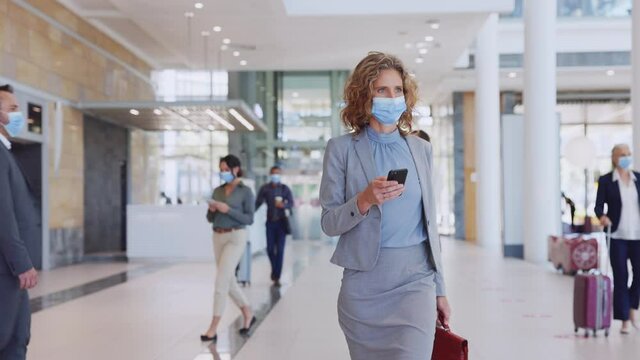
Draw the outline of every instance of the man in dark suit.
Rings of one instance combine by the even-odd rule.
[[[612,162],[614,170],[600,178],[597,194],[595,212],[603,226],[611,226],[610,257],[613,271],[614,289],[614,319],[622,321],[621,333],[626,334],[630,333],[630,324],[638,327],[637,311],[640,305],[640,173],[631,170],[632,160],[630,147],[623,144],[614,147],[612,151]],[[633,281],[631,287],[628,286],[629,275],[627,266],[630,261],[633,273]],[[605,203],[607,207],[607,213],[603,212]]]
[[[10,139],[22,132],[26,123],[23,115],[18,111],[18,104],[10,85],[0,86],[0,360],[25,360],[30,336],[30,323],[31,317],[27,290],[35,287],[38,281],[38,275],[32,264],[30,250],[38,237],[38,217],[30,191],[21,170],[10,152],[11,146]]]

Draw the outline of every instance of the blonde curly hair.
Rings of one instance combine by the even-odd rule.
[[[374,90],[373,85],[382,70],[397,70],[403,80],[403,91],[407,109],[401,116],[398,123],[399,130],[404,137],[412,132],[413,110],[418,99],[417,86],[415,82],[400,60],[395,56],[379,52],[369,52],[367,56],[359,62],[355,69],[345,84],[344,95],[345,106],[341,112],[341,118],[346,127],[358,134],[368,125],[372,115],[372,100],[374,96]]]

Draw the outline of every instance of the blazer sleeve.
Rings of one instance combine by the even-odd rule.
[[[357,205],[357,195],[350,199],[346,199],[346,166],[345,155],[346,149],[340,149],[336,144],[335,140],[331,139],[328,143],[325,152],[323,164],[323,170],[319,193],[320,193],[320,202],[322,207],[321,224],[323,232],[329,236],[339,236],[351,230],[367,217],[368,213],[363,215],[360,212]]]
[[[246,190],[243,200],[241,209],[230,208],[227,214],[236,220],[245,225],[252,225],[254,221],[255,203],[253,192],[249,188],[245,188]]]
[[[436,287],[436,296],[440,297],[442,296],[446,296],[446,289],[443,272],[442,258],[440,253],[440,262],[441,266],[436,271],[434,280]],[[432,190],[435,194],[434,175],[435,177],[433,162],[433,153],[432,146],[428,143],[426,154],[428,162],[428,165],[432,175],[428,182],[432,188]],[[442,250],[441,240],[438,234],[436,241],[438,241],[439,247]],[[435,202],[430,202],[432,203],[430,206],[436,207]],[[434,209],[433,213],[437,213],[437,209]]]
[[[212,212],[211,210],[207,209],[207,211],[206,218],[209,223],[213,223],[217,214],[217,210],[216,212]],[[215,199],[215,189],[211,197],[211,199]]]
[[[0,250],[13,275],[17,276],[29,270],[33,267],[25,242],[20,238],[17,220],[14,213],[14,201],[12,191],[9,180],[9,163],[4,159],[0,158],[0,169],[5,169],[0,175]]]
[[[598,219],[604,215],[604,207],[605,203],[607,203],[605,187],[605,176],[601,176],[599,179],[599,183],[597,193],[595,206],[594,211]]]

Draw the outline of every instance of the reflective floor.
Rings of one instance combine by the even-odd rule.
[[[254,258],[253,283],[246,290],[262,322],[249,337],[239,336],[239,311],[231,306],[223,318],[218,345],[201,343],[198,337],[206,328],[211,317],[214,267],[206,263],[141,264],[81,265],[44,274],[38,296],[46,298],[47,289],[54,294],[64,294],[66,285],[75,295],[48,305],[34,314],[29,359],[57,360],[112,359],[186,360],[199,359],[252,359],[305,360],[348,359],[346,344],[337,324],[336,303],[342,270],[328,262],[333,246],[325,242],[298,241],[288,243],[283,288],[277,289],[270,287],[268,259],[264,255]],[[611,337],[585,338],[572,332],[572,278],[555,273],[550,268],[502,258],[471,245],[446,239],[443,243],[448,290],[454,313],[452,324],[454,330],[469,339],[472,360],[517,359],[636,359],[640,346],[640,332],[624,336],[618,333],[619,323],[615,322]],[[105,289],[96,290],[101,279],[112,278],[125,272],[133,273],[116,283],[104,281]],[[92,284],[92,291],[85,296],[80,291],[85,283]]]

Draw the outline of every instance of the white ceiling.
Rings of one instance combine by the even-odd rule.
[[[417,75],[424,97],[429,97],[445,74],[449,72],[458,58],[471,43],[489,11],[508,11],[514,0],[449,0],[445,2],[432,0],[351,0],[304,1],[274,0],[199,0],[205,7],[200,10],[194,8],[194,0],[58,0],[73,11],[88,20],[157,68],[205,68],[203,31],[211,31],[208,45],[209,66],[229,70],[308,70],[351,69],[368,51],[375,50],[390,52],[400,56]],[[414,43],[423,41],[427,35],[436,37],[421,65],[415,62],[418,52]],[[231,50],[219,51],[223,38],[231,39]],[[185,12],[193,12],[190,36]],[[429,22],[436,20],[441,24],[438,30],[431,29]],[[214,25],[222,26],[223,31],[217,34],[211,30]],[[240,50],[240,57],[233,57],[232,50]],[[388,14],[374,14],[383,8]],[[240,60],[247,60],[247,66],[240,66]],[[413,48],[407,50],[406,43],[414,44]],[[338,15],[342,5],[343,15]]]

